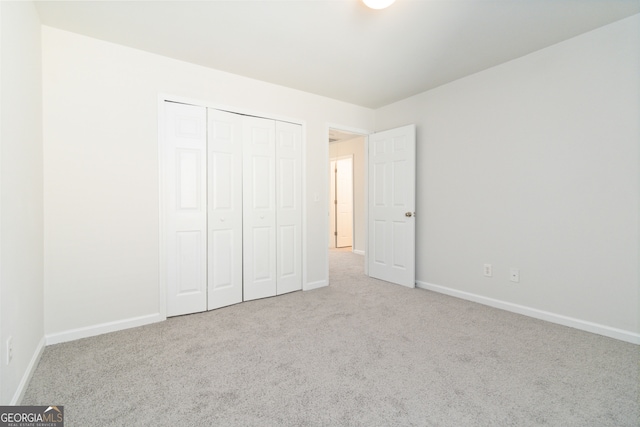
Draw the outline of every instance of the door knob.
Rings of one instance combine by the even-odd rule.
[[[406,212],[405,215],[407,217],[411,217],[413,216],[412,212]]]

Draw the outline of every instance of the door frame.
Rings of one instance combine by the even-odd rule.
[[[243,115],[252,116],[296,124],[302,126],[302,169],[301,173],[302,177],[302,252],[301,256],[302,262],[302,291],[310,289],[307,284],[307,259],[305,255],[307,244],[307,192],[306,183],[307,179],[306,164],[306,121],[300,119],[263,112],[240,107],[221,104],[202,99],[198,99],[165,93],[158,93],[158,129],[157,147],[158,153],[158,192],[159,200],[158,206],[159,216],[159,251],[158,310],[161,320],[167,320],[167,297],[166,256],[167,248],[165,247],[166,231],[165,207],[167,202],[164,196],[164,191],[166,187],[165,178],[166,162],[163,149],[165,142],[165,124],[166,120],[164,109],[164,102],[173,102],[220,110]]]
[[[364,272],[368,277],[368,249],[368,228],[367,226],[369,217],[368,210],[368,183],[369,179],[368,175],[369,147],[369,136],[373,131],[365,129],[352,127],[334,123],[326,123],[325,130],[325,134],[327,138],[325,146],[325,157],[327,164],[326,170],[330,173],[329,167],[331,161],[329,151],[329,147],[328,136],[331,129],[352,133],[363,137],[364,139],[364,193],[364,218],[365,224],[364,237]],[[325,239],[324,246],[327,252],[326,263],[325,268],[328,286],[330,284],[329,265],[328,253],[329,251],[329,235],[328,231],[330,227],[329,213],[327,212],[324,229],[325,229]],[[328,185],[325,186],[325,198],[327,207],[330,197],[329,189],[330,181],[330,175],[326,175]]]

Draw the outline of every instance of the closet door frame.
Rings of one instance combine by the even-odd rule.
[[[263,118],[300,125],[302,130],[302,211],[302,255],[302,291],[308,290],[307,277],[307,260],[305,250],[307,246],[307,211],[306,206],[307,202],[306,185],[306,121],[294,118],[243,108],[213,103],[209,101],[170,94],[160,93],[158,97],[158,151],[159,213],[159,251],[158,312],[162,320],[167,319],[167,290],[166,257],[167,249],[165,244],[166,240],[166,197],[164,193],[167,187],[165,180],[166,161],[163,149],[165,142],[165,102],[174,102],[225,111],[232,113]]]

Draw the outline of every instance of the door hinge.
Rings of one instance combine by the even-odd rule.
[[[337,231],[335,231],[334,234],[334,236],[337,236]]]
[[[337,204],[337,200],[334,200],[334,204],[338,205]]]

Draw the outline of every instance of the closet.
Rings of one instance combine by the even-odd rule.
[[[249,300],[273,296],[302,289],[302,248],[301,125],[175,102],[164,102],[164,136],[161,140],[161,232],[167,292],[167,317],[209,310]]]

